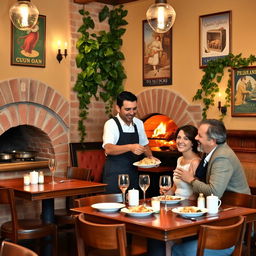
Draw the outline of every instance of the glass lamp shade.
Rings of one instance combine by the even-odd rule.
[[[22,30],[30,30],[37,22],[39,14],[39,12],[35,5],[29,2],[31,1],[29,0],[18,0],[18,2],[13,5],[10,9],[9,12],[9,16],[13,24],[17,29]]]
[[[166,1],[162,0],[163,1],[156,0],[156,3],[150,6],[146,14],[147,20],[149,24],[154,31],[158,33],[164,33],[168,31],[173,25],[175,21],[176,15],[176,13],[172,6],[166,3]]]

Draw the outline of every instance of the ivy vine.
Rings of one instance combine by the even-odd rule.
[[[86,129],[84,123],[89,113],[89,105],[93,96],[98,101],[100,97],[105,103],[106,114],[110,115],[112,111],[113,103],[118,94],[123,90],[123,81],[126,77],[122,63],[124,56],[120,49],[122,45],[122,37],[126,30],[124,26],[128,24],[124,17],[126,17],[128,12],[121,6],[111,10],[106,6],[99,12],[99,21],[102,22],[108,18],[109,32],[101,31],[97,34],[88,32],[89,29],[94,29],[95,24],[88,11],[82,9],[78,11],[83,17],[83,23],[78,30],[81,34],[81,36],[76,43],[76,47],[78,50],[78,54],[76,57],[76,66],[82,70],[78,75],[73,89],[77,94],[79,105],[80,115],[79,113],[78,129],[80,133],[81,142],[83,142],[86,135]]]
[[[204,105],[202,115],[203,119],[207,119],[207,112],[210,107],[214,105],[214,99],[216,95],[219,91],[219,84],[222,79],[224,74],[225,68],[230,67],[228,70],[229,74],[229,77],[225,91],[225,103],[224,107],[230,107],[231,97],[231,78],[232,74],[231,72],[231,68],[238,68],[245,67],[250,65],[256,61],[256,57],[253,55],[251,55],[247,58],[242,57],[242,54],[235,55],[231,54],[223,58],[219,58],[208,62],[206,67],[203,70],[204,74],[200,82],[201,88],[197,90],[196,94],[193,97],[193,101],[202,100]],[[223,119],[226,113],[220,113],[220,119]]]

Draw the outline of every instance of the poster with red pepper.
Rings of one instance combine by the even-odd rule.
[[[27,66],[38,67],[45,67],[45,56],[46,26],[46,16],[42,15],[39,15],[38,21],[36,25],[31,29],[26,31],[22,31],[11,25],[12,36],[11,39],[11,65]]]

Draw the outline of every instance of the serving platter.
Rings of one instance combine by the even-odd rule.
[[[185,206],[187,207],[181,207],[173,208],[172,211],[173,212],[180,215],[180,216],[185,217],[198,217],[203,215],[209,211],[205,208],[200,208],[193,206],[189,206],[191,207]],[[191,212],[188,211],[191,210]]]
[[[121,208],[125,207],[125,205],[121,203],[95,203],[97,204],[92,204],[91,207],[98,210],[102,212],[110,213],[119,211]]]
[[[138,162],[134,162],[133,165],[141,168],[150,168],[159,167],[159,166],[161,163],[161,161],[157,161],[156,164],[152,164],[146,165],[140,164],[139,160]]]

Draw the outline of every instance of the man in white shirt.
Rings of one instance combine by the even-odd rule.
[[[107,157],[103,174],[103,182],[109,184],[106,188],[106,193],[118,193],[121,191],[118,187],[118,174],[129,174],[130,182],[130,188],[138,188],[138,177],[137,168],[132,164],[139,160],[142,154],[150,158],[154,158],[148,144],[149,142],[145,133],[143,121],[135,117],[137,110],[137,97],[129,91],[124,91],[118,95],[117,100],[116,109],[118,113],[117,115],[106,122],[104,126],[103,139],[103,146]]]

